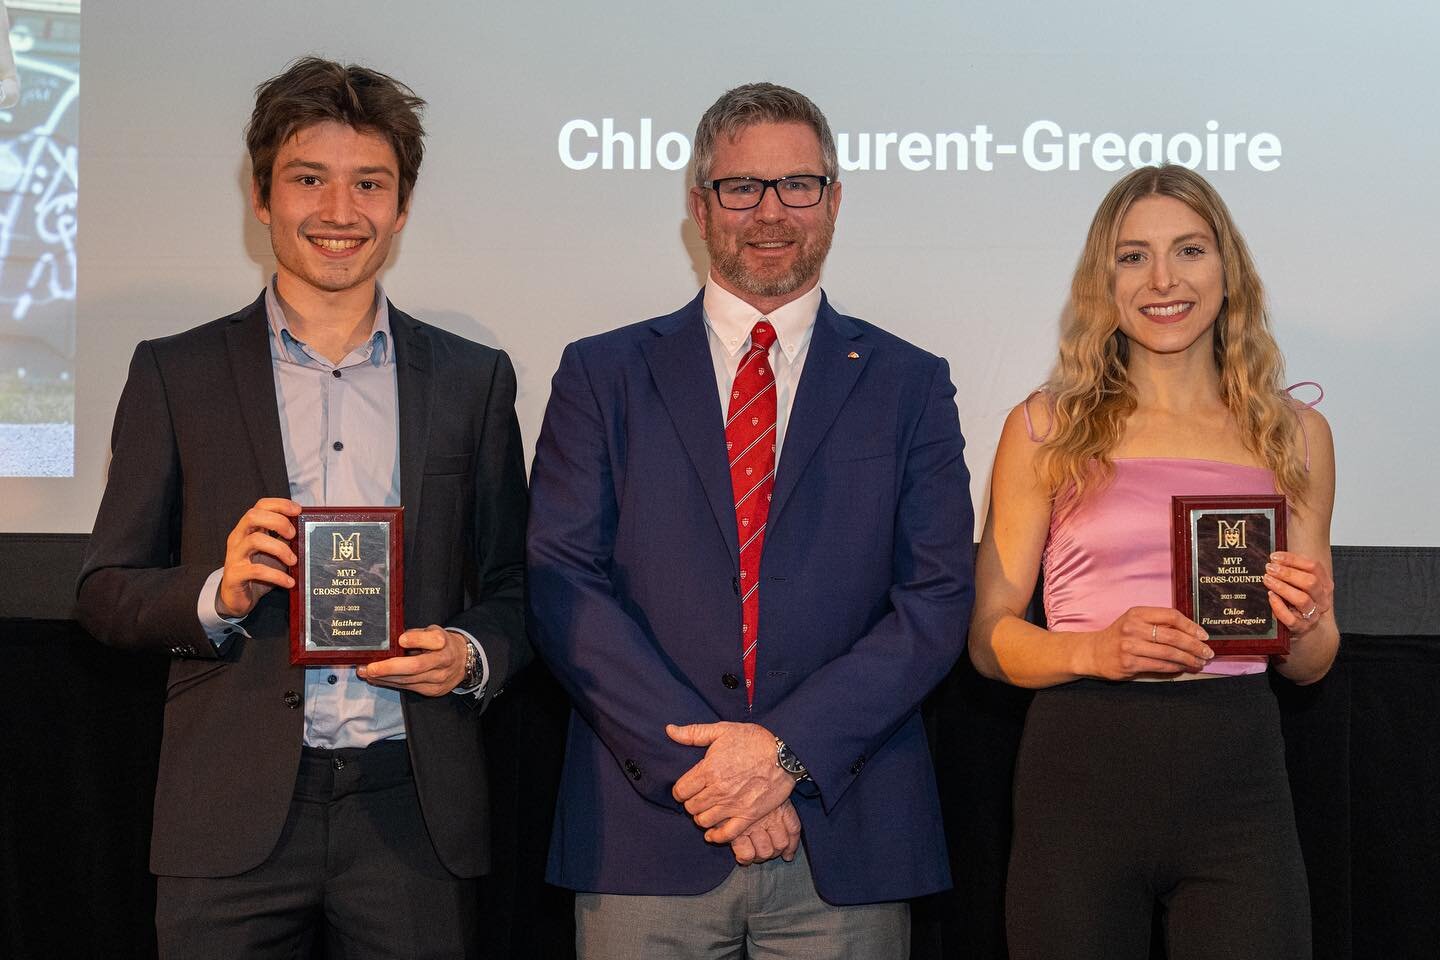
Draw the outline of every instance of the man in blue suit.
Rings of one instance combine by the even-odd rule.
[[[918,707],[960,654],[972,602],[972,512],[960,429],[946,362],[830,306],[818,283],[842,197],[833,138],[821,111],[796,91],[765,83],[731,89],[707,111],[696,132],[690,211],[712,257],[706,288],[675,313],[567,346],[554,382],[533,468],[529,555],[534,641],[575,702],[549,864],[549,880],[577,891],[577,944],[580,957],[908,957],[908,899],[943,889],[950,883],[937,794]]]

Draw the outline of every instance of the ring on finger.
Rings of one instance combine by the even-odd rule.
[[[1158,635],[1158,624],[1152,624],[1152,642],[1156,642]]]
[[[1302,618],[1308,621],[1312,618],[1318,609],[1318,603],[1313,605],[1310,611],[1301,614]]]

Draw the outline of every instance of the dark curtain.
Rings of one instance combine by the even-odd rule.
[[[1440,623],[1433,615],[1440,551],[1404,554],[1404,569],[1388,575],[1380,564],[1394,549],[1339,548],[1336,580],[1353,586],[1337,603],[1348,625],[1337,665],[1322,682],[1301,689],[1275,677],[1298,820],[1311,886],[1316,960],[1388,960],[1440,956]],[[146,865],[167,661],[115,651],[93,642],[71,620],[0,619],[0,680],[8,687],[0,717],[0,958],[148,958],[154,956],[153,883]],[[956,888],[914,904],[914,958],[1004,960],[1003,885],[1010,827],[1009,781],[1029,694],[982,679],[964,659],[926,704]],[[562,693],[542,667],[518,679],[486,714],[487,745],[493,766],[495,855],[482,906],[487,937],[496,958],[573,958],[571,897],[542,883],[568,709]],[[1341,579],[1347,561],[1355,572]]]
[[[93,642],[70,621],[3,621],[5,661],[12,667],[5,699],[0,848],[0,957],[153,958],[153,880],[145,869],[163,700],[165,660],[115,652]],[[1434,957],[1440,937],[1440,637],[1346,636],[1340,662],[1322,683],[1302,689],[1276,679],[1298,819],[1310,878],[1317,960]],[[956,889],[914,904],[914,958],[1005,958],[1002,899],[1009,830],[1009,780],[1029,695],[985,680],[963,660],[928,705]],[[560,764],[567,707],[562,694],[542,669],[533,669],[487,712],[486,734],[494,768],[495,863],[484,889],[484,924],[496,958],[572,958],[571,897],[543,883],[544,857]]]

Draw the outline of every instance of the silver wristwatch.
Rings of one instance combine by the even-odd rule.
[[[476,650],[475,645],[467,640],[465,644],[466,650],[465,667],[463,676],[457,690],[470,691],[478,687],[481,682],[482,674],[480,662]]]
[[[792,776],[797,783],[801,781],[810,779],[808,769],[782,739],[776,737],[775,740],[777,749],[776,760],[778,766],[786,773]]]

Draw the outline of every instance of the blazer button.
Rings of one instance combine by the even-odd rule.
[[[867,758],[862,755],[853,762],[850,768],[850,774],[858,776],[865,765]]]
[[[631,779],[638,782],[642,777],[642,771],[636,762],[632,759],[627,758],[623,764],[624,770]]]
[[[290,709],[295,709],[299,706],[301,699],[299,694],[294,691],[287,691],[282,698],[284,702]]]
[[[722,685],[728,689],[733,690],[737,688],[739,684],[737,676],[731,673],[725,673],[721,679]]]

